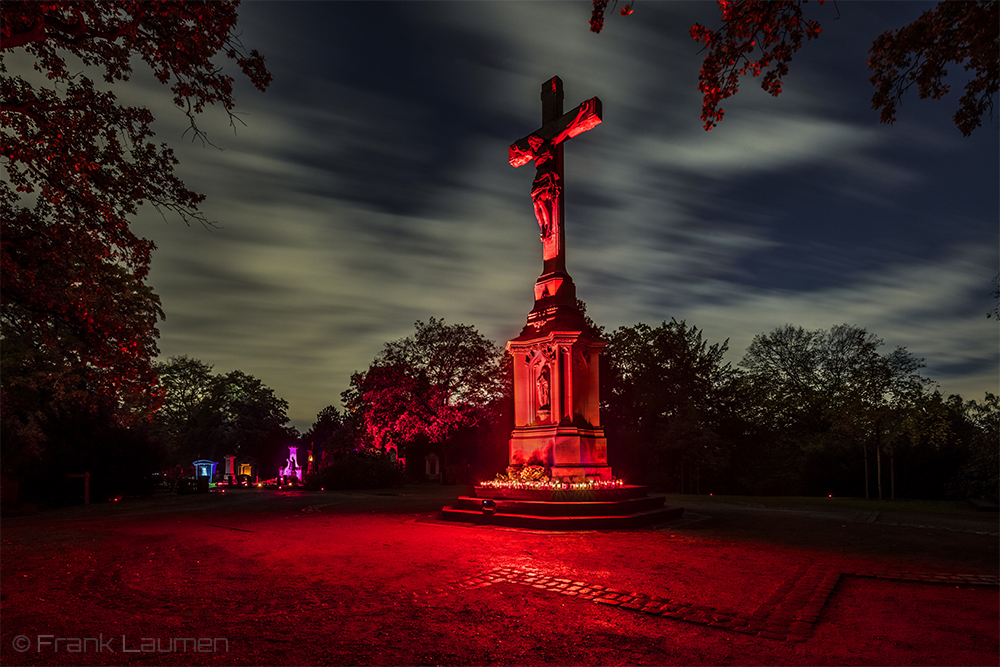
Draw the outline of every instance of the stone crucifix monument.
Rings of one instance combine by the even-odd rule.
[[[551,478],[569,482],[580,482],[590,479],[612,480],[612,473],[607,461],[607,443],[601,424],[599,406],[599,356],[605,344],[590,331],[577,304],[575,285],[566,270],[563,154],[565,141],[601,124],[602,106],[596,96],[564,114],[562,81],[556,76],[542,85],[542,127],[509,146],[509,162],[516,168],[534,161],[536,173],[531,192],[542,245],[543,270],[534,287],[534,306],[520,335],[506,344],[514,359],[515,426],[510,440],[509,461],[511,465],[535,463],[551,469]]]
[[[514,479],[501,475],[495,480],[477,483],[471,496],[459,496],[455,504],[441,508],[443,520],[538,529],[592,529],[625,528],[676,519],[683,515],[683,508],[665,506],[665,497],[649,495],[645,486],[629,485],[614,477],[607,461],[607,443],[600,419],[599,382],[599,358],[605,344],[588,325],[577,303],[575,287],[566,269],[563,150],[565,141],[601,124],[601,101],[593,97],[567,113],[563,113],[562,81],[556,76],[542,85],[542,127],[510,146],[510,162],[515,168],[534,162],[536,173],[531,192],[542,243],[543,270],[534,287],[534,306],[520,335],[506,344],[514,360],[514,426],[509,445],[509,466],[528,464],[545,466],[551,480]]]

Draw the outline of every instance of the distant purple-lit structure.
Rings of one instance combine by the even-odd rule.
[[[301,482],[302,480],[302,469],[297,460],[297,446],[289,446],[289,455],[285,465],[279,471],[279,476],[287,480],[294,478]]]

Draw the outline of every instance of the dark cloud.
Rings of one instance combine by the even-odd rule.
[[[603,99],[604,123],[566,146],[569,267],[593,318],[610,328],[677,317],[704,329],[714,342],[730,338],[731,355],[737,360],[753,336],[788,322],[819,329],[850,321],[928,359],[928,374],[971,399],[996,388],[996,325],[986,318],[990,281],[997,270],[998,166],[996,127],[986,126],[968,141],[949,122],[951,102],[906,101],[896,126],[881,126],[869,108],[865,55],[872,36],[920,15],[920,3],[841,3],[841,20],[824,22],[824,36],[801,51],[779,99],[747,86],[729,103],[723,124],[707,134],[701,128],[697,78],[700,48],[686,34],[691,22],[718,20],[715,3],[645,3],[628,19],[615,18],[599,37],[587,30],[588,7],[572,3],[441,2],[387,3],[252,3],[241,6],[242,41],[266,54],[276,82],[264,96],[239,83],[238,100],[248,125],[233,136],[224,119],[210,114],[205,123],[224,152],[179,141],[184,121],[159,85],[137,77],[131,96],[156,110],[159,138],[175,145],[187,183],[208,195],[204,212],[222,228],[211,233],[145,216],[139,229],[159,244],[151,280],[169,317],[161,326],[163,355],[189,354],[225,371],[236,368],[255,375],[290,402],[293,420],[304,429],[324,405],[337,404],[352,372],[364,369],[386,342],[412,333],[413,321],[433,317],[470,324],[501,343],[517,334],[532,303],[532,284],[542,265],[529,195],[533,171],[507,165],[507,145],[538,127],[540,84],[556,73],[564,79],[567,108],[595,94]]]

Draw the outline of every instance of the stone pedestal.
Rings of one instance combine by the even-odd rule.
[[[570,482],[582,482],[589,478],[611,480],[612,472],[607,460],[607,443],[600,420],[599,375],[599,356],[605,345],[589,329],[576,303],[575,287],[569,274],[542,274],[535,286],[535,305],[521,334],[506,345],[514,360],[514,430],[510,440],[509,465],[536,464],[551,469],[552,478]]]

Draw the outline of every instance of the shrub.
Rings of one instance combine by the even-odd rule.
[[[371,453],[352,452],[321,470],[318,474],[310,475],[306,480],[306,486],[313,489],[322,488],[329,490],[375,488],[401,486],[403,482],[403,473],[392,458],[379,452]]]

